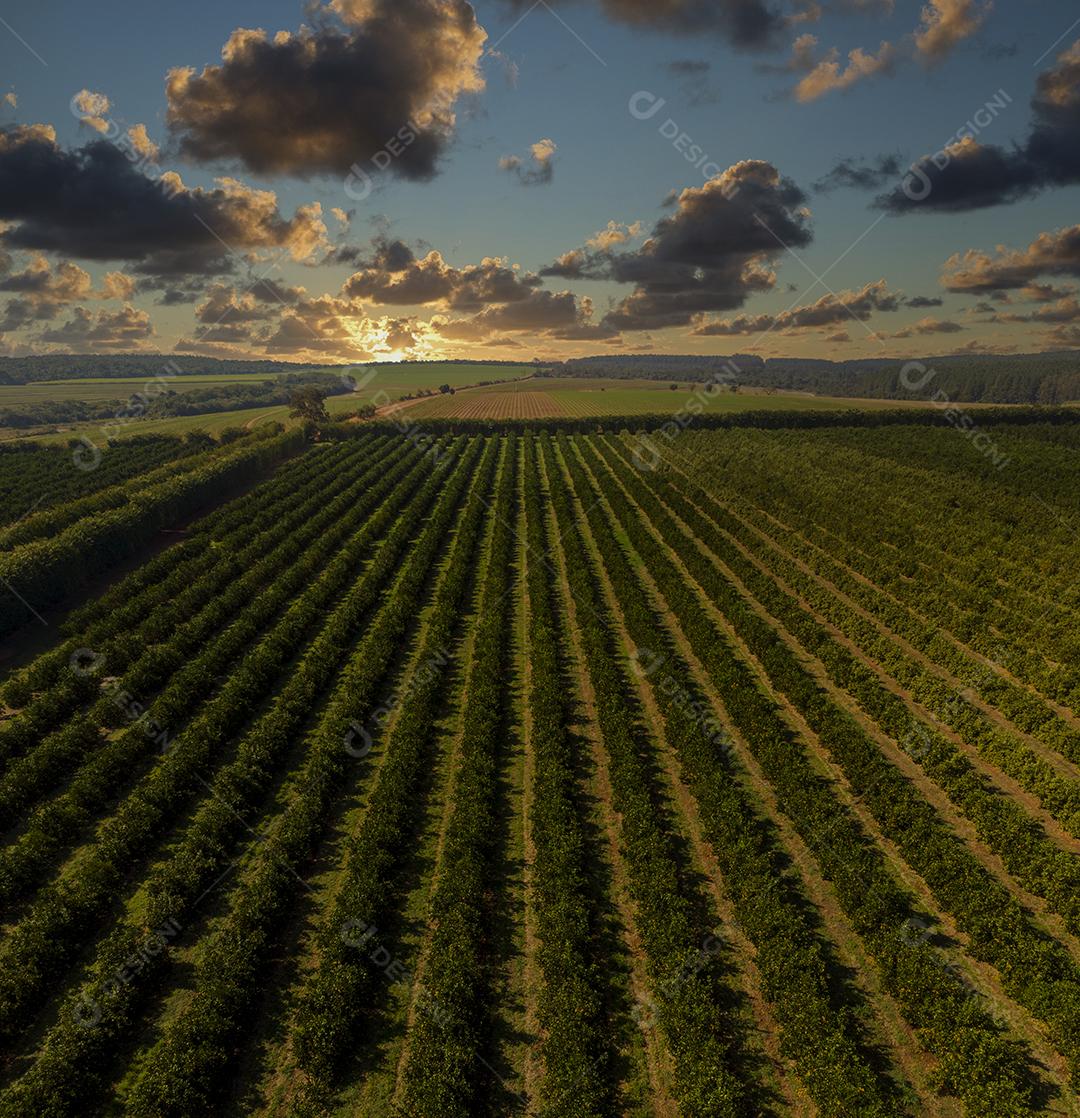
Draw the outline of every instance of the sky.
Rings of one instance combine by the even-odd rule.
[[[453,358],[525,360],[648,352],[850,358],[1051,351],[1080,347],[1080,213],[1080,11],[1063,0],[475,0],[188,1],[182,5],[54,2],[0,11],[0,354],[176,352],[319,362]]]

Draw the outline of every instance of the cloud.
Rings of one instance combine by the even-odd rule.
[[[177,348],[187,351],[230,357],[241,356],[255,349],[264,349],[281,326],[284,317],[306,306],[310,309],[313,304],[304,288],[287,286],[265,278],[247,291],[239,291],[234,285],[218,283],[209,286],[204,299],[195,309],[195,320],[199,324],[194,337],[182,339]],[[335,300],[331,295],[330,300],[319,305],[325,311],[333,307],[351,321],[362,313],[362,306],[352,301]],[[338,351],[343,356],[350,356],[354,351],[343,347]],[[344,333],[335,330],[334,337],[343,337]],[[312,351],[322,348],[313,344]],[[303,326],[303,315],[297,326]]]
[[[264,30],[236,29],[224,45],[221,65],[173,69],[167,76],[167,123],[185,155],[199,161],[238,161],[256,174],[309,176],[325,173],[347,174],[355,164],[415,181],[432,178],[455,127],[455,104],[464,94],[484,88],[479,64],[486,36],[467,0],[341,0],[330,7],[344,22],[344,29],[328,24],[270,36]]]
[[[1058,59],[1056,65],[1038,75],[1032,106],[1035,124],[1026,146],[1026,157],[1054,185],[1068,185],[1080,182],[1080,40],[1076,40]]]
[[[515,174],[522,185],[530,186],[551,184],[554,176],[554,157],[558,146],[550,139],[542,139],[531,146],[530,150],[531,164],[527,164],[521,157],[514,155],[502,157],[499,162],[500,169]]]
[[[943,305],[944,300],[939,297],[915,296],[904,300],[904,306],[911,308],[926,308],[939,307]]]
[[[974,0],[931,0],[922,8],[920,25],[898,45],[883,40],[875,54],[858,47],[849,52],[845,64],[837,48],[832,48],[819,59],[817,37],[808,33],[801,34],[793,44],[791,57],[783,65],[763,64],[757,68],[764,73],[803,74],[791,93],[795,100],[806,104],[833,92],[846,90],[870,77],[894,74],[898,64],[915,58],[927,63],[936,63],[945,58],[960,42],[974,34],[981,26],[991,6],[988,0],[982,7]],[[891,15],[894,7],[892,0],[845,0],[841,7],[868,12],[878,10]],[[788,19],[788,26],[814,21],[804,17],[812,11]]]
[[[573,332],[589,324],[591,304],[588,300],[579,301],[573,293],[538,290],[531,293],[526,299],[488,308],[471,317],[452,319],[434,319],[440,334],[447,338],[464,341],[474,341],[508,333],[524,333],[557,337],[573,336]]]
[[[842,68],[839,58],[839,53],[835,48],[809,71],[796,86],[794,92],[795,99],[802,103],[816,100],[831,92],[848,89],[858,82],[879,74],[893,72],[896,60],[896,52],[891,43],[883,40],[876,55],[869,53],[858,47],[849,52],[847,66]]]
[[[109,98],[103,94],[83,89],[72,98],[71,105],[72,109],[79,117],[82,123],[95,131],[104,134],[109,131],[109,123],[106,115],[109,111],[111,106]]]
[[[867,321],[874,312],[896,312],[902,304],[901,296],[889,290],[885,279],[866,284],[861,290],[826,294],[812,304],[784,311],[778,315],[764,314],[751,316],[741,315],[733,319],[715,320],[701,316],[692,332],[697,336],[726,336],[755,335],[775,331],[794,331],[820,329],[846,323],[852,320]]]
[[[435,305],[454,310],[478,310],[493,304],[506,304],[526,301],[542,283],[540,277],[520,270],[500,258],[485,258],[478,264],[459,269],[447,264],[439,252],[433,250],[420,259],[403,241],[376,240],[372,256],[344,284],[343,291],[350,296],[367,299],[378,304],[407,306]]]
[[[664,65],[664,70],[670,75],[680,81],[683,91],[691,105],[697,106],[719,103],[720,93],[711,83],[712,63],[701,59],[676,59]]]
[[[520,65],[504,52],[497,50],[491,50],[487,52],[487,57],[497,63],[501,68],[504,80],[508,88],[517,89],[520,78]]]
[[[94,314],[81,305],[74,309],[72,318],[58,328],[50,329],[37,336],[38,341],[58,345],[76,352],[126,350],[137,349],[157,334],[147,312],[127,304],[116,312],[104,311]]]
[[[654,29],[679,34],[714,34],[739,47],[755,49],[771,46],[786,24],[784,16],[767,0],[599,0],[599,7],[611,20],[642,29]],[[508,0],[519,11],[528,8],[531,0]]]
[[[930,63],[940,62],[960,43],[975,34],[981,27],[992,7],[990,3],[981,4],[973,0],[932,0],[922,9],[921,22],[914,35],[914,43],[918,56]]]
[[[155,301],[158,305],[173,306],[194,303],[204,296],[216,277],[211,274],[189,274],[187,275],[142,275],[138,278],[136,288],[137,294],[157,293]]]
[[[1080,303],[1074,295],[1068,295],[1048,304],[1044,304],[1037,310],[1028,315],[1026,320],[1032,322],[1055,324],[1070,323],[1080,321]]]
[[[912,325],[888,336],[894,339],[907,339],[915,337],[957,333],[963,331],[965,327],[950,320],[940,320],[927,316]]]
[[[95,291],[89,273],[70,261],[61,262],[55,269],[46,258],[37,254],[22,271],[8,273],[0,282],[0,292],[11,293],[16,297],[8,300],[0,326],[0,330],[7,332],[23,328],[33,323],[54,320],[64,306],[87,300],[128,300],[134,295],[136,285],[133,278],[119,272],[109,272],[104,276],[101,287]]]
[[[626,243],[640,236],[643,229],[643,223],[639,221],[629,224],[625,224],[612,220],[605,228],[586,240],[586,245],[590,248],[603,252],[607,251],[618,245]]]
[[[758,63],[755,68],[761,73],[782,74],[806,74],[813,70],[818,62],[817,55],[818,37],[811,33],[804,33],[796,38],[792,46],[791,55],[785,62],[778,64],[768,62]]]
[[[973,339],[956,348],[953,352],[959,354],[1009,354],[1016,351],[1017,345],[992,344]]]
[[[270,354],[357,356],[368,352],[361,341],[358,324],[364,318],[362,304],[357,300],[327,294],[301,301],[282,316],[276,328],[266,339],[263,348]]]
[[[286,288],[267,282],[249,291],[239,292],[235,286],[224,284],[215,284],[211,286],[204,302],[197,306],[195,313],[196,320],[205,325],[214,326],[227,323],[258,322],[271,320],[277,316],[283,307],[294,305],[306,294],[303,288]]]
[[[788,26],[796,26],[807,23],[817,23],[821,21],[824,11],[821,5],[813,0],[801,0],[804,6],[798,9],[787,17],[786,22]]]
[[[412,317],[389,316],[369,317],[363,315],[358,304],[346,298],[327,295],[301,301],[296,308],[283,316],[279,325],[260,345],[266,353],[314,360],[329,357],[358,361],[392,355],[415,358],[437,355],[443,342],[435,324]]]
[[[57,308],[67,303],[77,302],[90,296],[92,285],[91,277],[84,269],[70,262],[63,262],[54,271],[49,261],[41,255],[36,255],[23,271],[8,274],[0,283],[0,291],[17,293],[33,312],[32,317],[38,319],[48,319],[55,316]]]
[[[969,294],[984,294],[1029,288],[1033,281],[1043,276],[1067,276],[1080,277],[1080,224],[1053,232],[1043,232],[1024,250],[1012,250],[999,245],[994,256],[974,249],[952,256],[946,261],[942,284],[947,290]]]
[[[252,250],[275,249],[286,250],[294,260],[309,261],[321,255],[328,246],[319,203],[299,207],[290,219],[280,214],[274,192],[253,189],[231,178],[220,178],[214,189],[188,188],[173,171],[153,180],[133,165],[122,150],[100,139],[72,152],[59,147],[49,125],[0,129],[0,220],[14,223],[0,235],[6,247],[50,251],[81,259],[130,261],[139,275],[223,274],[236,268]]]
[[[1025,286],[1020,293],[1022,297],[1028,301],[1042,303],[1055,301],[1073,294],[1074,288],[1059,288],[1049,284],[1032,283]]]
[[[1060,55],[1053,66],[1039,75],[1031,105],[1034,124],[1025,142],[1010,148],[981,144],[969,134],[933,157],[925,156],[913,169],[905,190],[903,185],[877,199],[875,206],[895,214],[942,211],[959,212],[1010,203],[1052,187],[1080,183],[1080,39]]]
[[[1080,326],[1074,325],[1056,327],[1046,335],[1047,344],[1059,348],[1080,348]]]
[[[637,250],[619,252],[588,247],[573,250],[542,271],[542,275],[609,280],[634,286],[634,290],[606,315],[604,324],[619,330],[643,330],[686,325],[704,312],[738,309],[752,293],[770,290],[776,282],[769,262],[785,249],[806,246],[812,238],[804,193],[766,161],[744,161],[731,167],[699,188],[688,188],[676,197],[674,214],[659,221],[644,244]]]
[[[127,135],[132,148],[141,158],[153,163],[158,161],[160,154],[159,147],[150,139],[145,124],[137,124],[128,129]]]
[[[984,48],[983,53],[985,57],[993,61],[1002,61],[1008,59],[1015,58],[1019,53],[1020,48],[1017,42],[1006,44],[1002,43],[989,45]]]
[[[1040,189],[1044,181],[1033,164],[1021,153],[983,144],[969,136],[948,146],[938,155],[937,162],[926,158],[918,164],[918,171],[910,173],[892,192],[878,198],[876,206],[894,214],[903,214],[923,208],[927,212],[963,212],[1013,202]]]
[[[2,99],[3,103],[14,109],[18,104],[17,95],[14,91],[10,91],[5,93]]]
[[[510,336],[530,335],[550,340],[611,339],[618,331],[594,322],[592,303],[569,292],[542,291],[540,277],[493,257],[458,269],[448,264],[436,250],[419,257],[406,242],[379,237],[365,250],[352,250],[360,268],[343,283],[338,293],[310,297],[304,289],[264,282],[246,293],[229,284],[213,284],[194,311],[198,329],[179,345],[180,350],[236,357],[255,350],[302,359],[368,359],[372,354],[433,355],[444,349],[447,341],[494,345]],[[371,305],[382,307],[428,306],[436,310],[430,321],[393,315],[372,316]]]
[[[906,170],[899,154],[877,156],[870,160],[848,158],[842,159],[824,176],[812,184],[812,189],[820,193],[829,193],[836,190],[849,188],[865,190],[876,189],[901,179]]]
[[[404,241],[377,239],[358,270],[342,286],[343,298],[386,306],[432,306],[440,311],[432,320],[432,327],[444,338],[459,341],[481,342],[509,333],[527,333],[555,338],[611,337],[616,331],[600,327],[592,321],[592,303],[569,292],[553,292],[541,289],[542,278],[500,258],[484,258],[480,263],[458,268],[449,265],[438,251],[432,250],[420,258]]]

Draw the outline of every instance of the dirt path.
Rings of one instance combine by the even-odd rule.
[[[261,422],[266,419],[279,413],[285,409],[281,405],[272,410],[265,412],[246,421],[243,426],[243,430],[251,430]]]

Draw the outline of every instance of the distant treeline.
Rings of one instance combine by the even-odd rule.
[[[640,355],[574,359],[539,375],[580,377],[639,378],[698,382],[720,377],[745,387],[792,390],[832,396],[886,399],[947,399],[960,403],[1057,405],[1080,400],[1080,354],[1071,352],[1026,355],[923,358],[919,363],[900,359],[835,362],[814,359],[770,358],[739,354],[725,358],[711,357]]]
[[[49,354],[36,356],[0,358],[0,384],[16,385],[44,381],[90,378],[147,378],[202,375],[231,376],[246,374],[263,374],[275,376],[312,370],[325,370],[331,365],[262,360],[229,360],[198,356],[159,354],[92,355]],[[481,366],[534,368],[536,363],[501,360],[449,360],[402,363],[419,367],[440,366]],[[341,364],[339,370],[367,368],[371,363]]]
[[[140,390],[128,398],[109,401],[48,401],[0,409],[0,427],[23,428],[82,422],[172,418],[287,404],[293,391],[300,387],[313,384],[328,396],[347,394],[350,389],[340,377],[323,373],[298,373],[294,372],[258,383],[209,385],[180,392],[167,388],[167,381],[146,391]]]
[[[260,373],[272,376],[327,368],[325,364],[318,365],[266,360],[226,360],[207,357],[164,354],[86,355],[48,354],[35,356],[0,358],[0,384],[17,385],[44,381],[92,378],[145,378],[150,381],[157,377],[206,375],[229,376]]]
[[[929,407],[871,411],[862,409],[795,412],[768,410],[675,416],[668,414],[621,416],[566,417],[543,419],[483,419],[435,418],[407,420],[404,412],[398,422],[381,418],[358,423],[331,423],[320,428],[323,439],[348,439],[373,433],[435,438],[444,435],[472,435],[544,430],[569,433],[659,433],[674,436],[681,428],[706,429],[760,428],[765,429],[802,429],[822,427],[870,428],[896,426],[962,427],[967,430],[1012,425],[1080,425],[1080,409],[1032,407],[986,408],[961,416],[955,408]]]

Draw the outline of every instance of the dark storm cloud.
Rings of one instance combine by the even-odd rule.
[[[947,148],[937,156],[940,166],[931,161],[923,161],[906,175],[903,182],[891,192],[878,198],[876,206],[895,214],[919,211],[962,212],[1014,202],[1033,193],[1047,185],[1046,177],[1019,148],[1008,150],[994,146],[986,146],[968,138]]]
[[[1080,39],[1068,51],[1059,57],[1057,65],[1039,75],[1032,107],[1036,124],[1027,144],[1027,158],[1056,185],[1067,185],[1080,182]]]
[[[1056,64],[1039,75],[1031,104],[1033,126],[1025,143],[1010,148],[982,144],[971,135],[918,163],[899,187],[877,198],[876,206],[894,214],[937,211],[956,212],[972,210],[1013,202],[1049,188],[1080,183],[1080,40],[1058,57]]]
[[[599,8],[612,20],[640,28],[650,28],[682,34],[709,34],[718,35],[734,45],[747,48],[760,48],[772,45],[788,23],[774,6],[762,0],[599,0]],[[517,9],[527,10],[532,0],[507,0]]]
[[[803,192],[766,161],[746,161],[733,166],[701,187],[686,189],[678,197],[674,214],[658,222],[640,250],[620,252],[588,247],[567,252],[541,274],[566,278],[601,279],[635,285],[635,290],[607,314],[605,324],[618,330],[641,330],[686,325],[705,312],[730,310],[741,306],[751,294],[772,289],[776,280],[769,263],[786,249],[806,246],[812,238]]]
[[[518,333],[529,333],[564,340],[578,338],[586,334],[590,337],[613,335],[614,331],[602,330],[591,322],[592,305],[588,299],[579,299],[572,293],[534,290],[525,298],[514,302],[491,306],[471,317],[437,321],[437,328],[444,338],[460,341],[476,341]]]
[[[263,248],[285,248],[297,259],[305,259],[325,242],[325,231],[319,205],[300,207],[290,220],[281,216],[272,192],[255,191],[232,179],[222,179],[213,190],[187,189],[177,175],[167,174],[154,181],[136,169],[120,149],[100,139],[72,152],[58,146],[50,128],[0,130],[0,219],[14,224],[2,234],[7,248],[53,251],[84,260],[130,260],[136,273],[158,276],[226,273],[236,265],[231,253]]]
[[[270,37],[262,30],[236,29],[223,49],[221,65],[173,69],[167,78],[168,124],[183,153],[195,160],[237,162],[257,173],[308,176],[330,172],[345,174],[355,165],[373,165],[409,180],[431,179],[454,127],[453,105],[463,93],[483,88],[478,65],[486,35],[467,0],[342,0],[330,8],[347,23],[345,29],[328,25]]]

